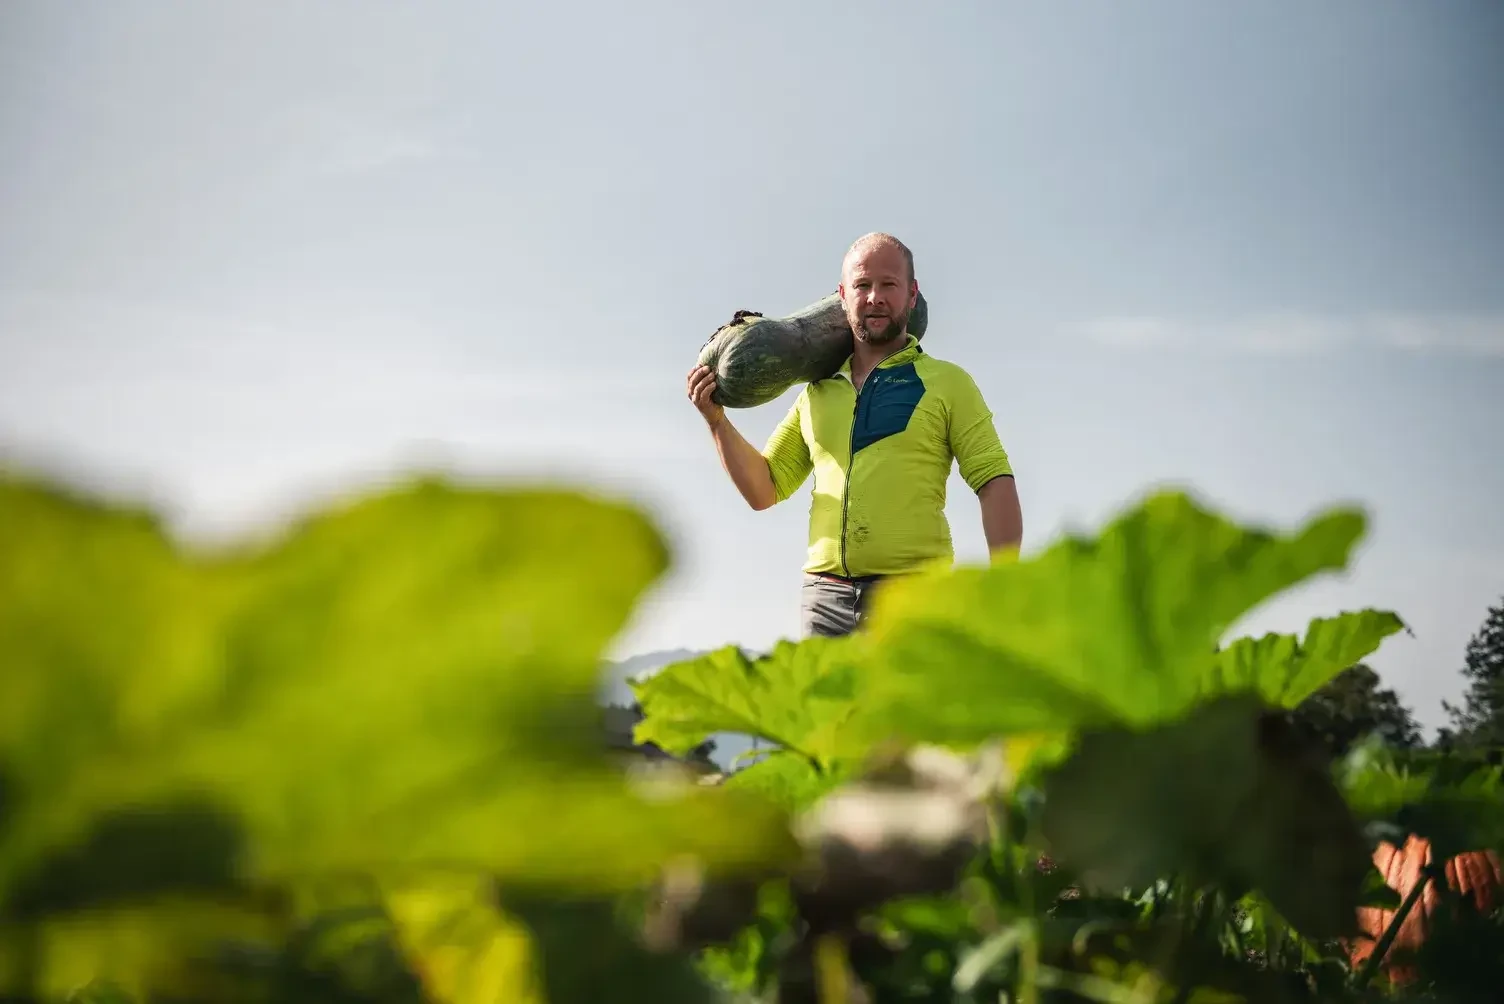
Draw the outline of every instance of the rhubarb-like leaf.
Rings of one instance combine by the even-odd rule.
[[[270,541],[222,552],[191,551],[172,541],[150,516],[14,478],[0,486],[0,918],[39,918],[168,892],[224,896],[332,873],[419,874],[428,869],[473,869],[526,884],[600,893],[638,886],[670,858],[689,856],[718,867],[768,863],[796,852],[783,812],[747,793],[688,785],[672,791],[643,792],[606,758],[595,698],[601,652],[666,565],[668,553],[654,528],[630,507],[560,491],[459,487],[426,479],[333,507]]]
[[[730,647],[668,666],[632,686],[645,716],[634,731],[637,742],[652,742],[673,753],[685,753],[718,731],[752,735],[798,753],[815,762],[826,762],[833,755],[841,728],[852,711],[858,671],[856,661],[860,639],[815,637],[796,643],[781,640],[768,654],[751,659],[738,648]]]
[[[1293,709],[1342,672],[1373,653],[1387,637],[1405,628],[1403,622],[1389,611],[1364,610],[1311,621],[1303,640],[1294,635],[1272,634],[1238,639],[1217,653],[1211,661],[1202,686],[1205,694],[1248,692],[1257,693],[1268,705]]]
[[[1342,568],[1365,526],[1362,514],[1344,509],[1326,514],[1291,534],[1242,527],[1203,508],[1183,493],[1154,494],[1092,538],[1068,537],[1029,560],[904,577],[875,597],[871,626],[871,664],[864,666],[862,713],[846,733],[866,745],[892,737],[964,745],[1002,734],[1062,731],[1115,724],[1147,725],[1173,720],[1197,702],[1221,637],[1232,623],[1260,602],[1318,573]]]

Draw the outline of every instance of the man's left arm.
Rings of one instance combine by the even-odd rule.
[[[1023,533],[1021,506],[1014,477],[1010,475],[1001,475],[987,482],[978,492],[983,528],[989,551],[994,559],[1005,553],[1016,557],[1020,547]]]
[[[1003,553],[1015,557],[1021,545],[1023,529],[1021,507],[1010,462],[996,431],[992,414],[974,380],[963,372],[955,384],[950,403],[950,447],[957,459],[963,479],[978,496],[984,533],[989,552],[995,561]]]

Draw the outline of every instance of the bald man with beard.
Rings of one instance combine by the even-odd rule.
[[[871,591],[884,580],[954,556],[944,505],[947,481],[954,463],[979,501],[982,528],[992,557],[1016,552],[1022,539],[1022,516],[1011,465],[994,426],[993,417],[974,380],[962,367],[925,353],[906,327],[919,293],[911,251],[891,234],[871,233],[853,243],[843,261],[839,294],[853,334],[853,352],[835,375],[806,386],[761,451],[747,442],[713,400],[715,373],[699,365],[688,374],[688,395],[708,425],[724,469],[749,505],[760,512],[790,497],[814,474],[801,609],[803,635],[841,636],[859,629],[868,609]]]

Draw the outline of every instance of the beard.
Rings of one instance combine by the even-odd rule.
[[[849,318],[852,330],[856,339],[871,345],[885,345],[901,337],[905,330],[909,315],[907,309],[888,313],[863,317],[853,316]],[[886,317],[886,324],[877,331],[869,330],[867,323],[875,317]]]

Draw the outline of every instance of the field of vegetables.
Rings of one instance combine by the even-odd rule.
[[[1067,537],[1028,560],[897,581],[881,596],[866,635],[783,644],[755,659],[732,647],[665,668],[637,685],[637,740],[685,754],[718,732],[761,736],[760,757],[710,784],[700,771],[626,770],[604,750],[598,694],[603,653],[672,560],[661,533],[634,507],[566,491],[418,480],[319,511],[275,538],[208,553],[175,543],[156,516],[18,474],[0,482],[0,1001],[341,1002],[467,1004],[766,1002],[1496,1002],[1504,998],[1504,767],[1457,753],[1395,750],[1367,741],[1334,763],[1290,725],[1289,711],[1405,627],[1395,611],[1338,611],[1297,635],[1222,640],[1245,613],[1285,590],[1345,568],[1367,525],[1362,512],[1334,509],[1290,530],[1238,525],[1178,492],[1146,495],[1093,537]]]

